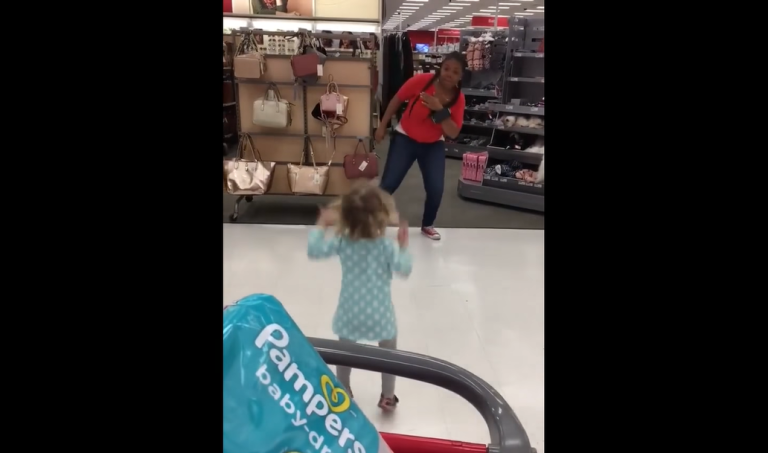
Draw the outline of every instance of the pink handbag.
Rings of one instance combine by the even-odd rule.
[[[346,112],[346,103],[343,96],[339,93],[338,86],[335,82],[330,82],[328,85],[326,94],[322,95],[320,101],[320,107],[323,117],[332,118],[339,116],[345,116]]]

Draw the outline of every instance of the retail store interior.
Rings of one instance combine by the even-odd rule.
[[[348,192],[357,178],[378,180],[391,153],[389,132],[380,144],[373,139],[378,128],[395,129],[399,115],[388,125],[379,121],[398,89],[414,75],[437,72],[447,54],[460,51],[466,61],[460,83],[466,106],[459,136],[444,138],[445,177],[442,199],[434,226],[442,236],[436,241],[419,235],[426,196],[420,168],[415,163],[393,196],[401,219],[408,222],[414,271],[408,279],[393,279],[392,298],[398,321],[398,348],[435,357],[468,369],[496,389],[515,411],[535,452],[544,452],[544,0],[226,0],[223,20],[224,306],[254,292],[271,294],[280,300],[306,336],[336,339],[330,327],[341,288],[341,268],[338,259],[318,263],[307,258],[307,235],[318,219],[319,209]],[[352,373],[356,404],[380,431],[487,444],[490,430],[476,409],[461,397],[436,386],[405,379],[396,381],[400,406],[394,414],[383,414],[377,407],[379,374],[357,370]],[[328,111],[327,100],[334,99],[335,114]],[[396,228],[386,234],[395,241]]]

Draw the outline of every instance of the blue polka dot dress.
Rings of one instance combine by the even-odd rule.
[[[338,306],[333,318],[333,332],[341,338],[357,341],[379,341],[397,338],[397,327],[394,307],[391,300],[391,281],[394,273],[406,276],[410,275],[412,267],[412,258],[408,250],[402,249],[390,239],[383,238],[353,241],[346,237],[336,236],[326,238],[324,230],[315,228],[309,233],[308,256],[312,259],[321,259],[339,255],[342,268],[342,283]]]

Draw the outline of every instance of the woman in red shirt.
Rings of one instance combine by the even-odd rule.
[[[376,142],[381,142],[384,138],[386,125],[404,102],[408,101],[408,106],[393,134],[381,181],[381,188],[391,194],[395,192],[414,162],[418,162],[426,192],[426,198],[421,228],[422,233],[431,239],[440,240],[440,235],[433,227],[443,194],[445,171],[445,152],[444,137],[455,138],[460,132],[465,106],[465,99],[461,91],[461,79],[466,62],[460,52],[453,52],[445,56],[439,70],[434,74],[427,73],[415,75],[404,84],[390,102],[381,120],[381,124],[375,135]]]

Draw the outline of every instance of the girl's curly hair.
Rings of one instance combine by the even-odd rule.
[[[384,235],[387,225],[396,225],[399,221],[394,200],[391,195],[379,188],[375,183],[368,181],[361,181],[353,184],[350,192],[331,204],[328,208],[336,210],[338,214],[337,233],[353,240],[366,239],[375,239]]]

